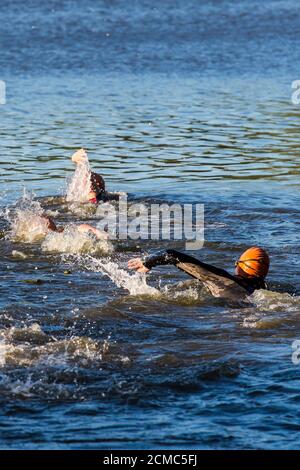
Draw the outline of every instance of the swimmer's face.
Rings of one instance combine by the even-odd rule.
[[[97,196],[96,192],[92,190],[88,193],[88,199],[91,200],[96,198]]]
[[[246,273],[239,268],[239,266],[236,266],[235,269],[235,275],[242,277],[248,277],[247,273]]]

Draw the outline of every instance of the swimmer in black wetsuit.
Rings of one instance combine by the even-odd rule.
[[[96,204],[100,202],[117,201],[119,200],[119,195],[107,192],[106,189],[105,182],[102,176],[94,172],[89,172],[90,184],[90,191],[88,195],[88,202]],[[71,158],[73,162],[77,165],[88,161],[87,153],[84,149],[80,149],[73,154]]]
[[[188,255],[182,253],[175,250],[168,250],[149,257],[144,260],[138,258],[129,261],[128,267],[139,272],[147,272],[154,267],[160,265],[174,265],[188,274],[202,282],[214,297],[220,297],[233,300],[240,299],[249,295],[258,289],[266,289],[265,278],[268,272],[269,266],[269,257],[266,251],[258,247],[252,247],[244,252],[236,263],[236,271],[234,276],[224,270],[208,264]]]

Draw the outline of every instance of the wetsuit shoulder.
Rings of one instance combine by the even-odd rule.
[[[266,289],[267,289],[266,281],[262,278],[245,278],[238,276],[234,276],[236,280],[237,283],[242,286],[246,289],[249,295],[251,295],[255,290]]]
[[[143,262],[144,266],[149,269],[151,269],[156,266],[163,265],[176,265],[180,258],[176,255],[183,255],[179,252],[174,251],[176,250],[162,250],[155,254],[147,257]]]
[[[120,196],[117,194],[110,193],[106,191],[102,191],[102,192],[98,194],[96,198],[97,202],[102,202],[119,201]]]

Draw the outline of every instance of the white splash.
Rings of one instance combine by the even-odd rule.
[[[12,250],[12,256],[15,258],[20,259],[24,259],[22,260],[29,258],[27,257],[29,256],[24,253],[20,251],[16,250]]]
[[[0,367],[4,367],[6,362],[6,355],[8,351],[9,348],[5,342],[5,340],[0,340]]]
[[[166,285],[160,290],[166,299],[173,301],[177,301],[181,303],[192,304],[199,300],[203,300],[203,293],[200,285],[197,281],[191,280],[193,281],[187,281],[176,283],[178,284]]]
[[[283,324],[293,322],[298,314],[300,306],[300,297],[289,295],[291,294],[264,290],[257,290],[248,298],[254,306],[243,310],[244,319],[243,320],[243,326],[249,328],[263,329],[270,328],[278,328]]]
[[[265,290],[256,290],[250,297],[251,301],[261,310],[266,311],[284,311],[288,310],[290,311],[299,310],[300,304],[300,296],[293,296],[287,293],[283,293]]]
[[[72,178],[68,185],[67,189],[66,200],[69,202],[75,202],[79,203],[88,201],[89,197],[88,197],[90,190],[90,178],[91,172],[89,162],[87,158],[86,160],[76,165],[76,169]]]
[[[97,360],[102,360],[103,356],[109,351],[110,343],[110,336],[101,343],[88,337],[80,337],[74,336],[68,339],[58,340],[44,333],[38,324],[34,324],[28,327],[18,328],[13,327],[6,329],[0,330],[0,368],[7,365],[27,367],[44,364],[45,366],[54,365],[67,365],[71,363],[80,363],[81,366],[87,365],[87,361],[94,362]]]
[[[68,253],[73,254],[78,253],[82,253],[103,254],[107,255],[113,253],[113,245],[108,240],[97,240],[93,234],[80,232],[76,225],[68,225],[63,232],[49,232],[42,243],[42,250],[45,252]]]
[[[118,264],[111,261],[104,262],[91,256],[87,256],[81,259],[84,263],[85,268],[91,271],[97,272],[101,272],[109,277],[117,286],[127,290],[130,294],[135,296],[139,295],[160,296],[160,291],[155,288],[148,285],[146,281],[146,276],[142,274],[136,273],[131,275],[126,271],[118,266]]]
[[[11,225],[10,238],[27,243],[31,243],[43,239],[48,231],[47,222],[43,216],[44,211],[39,202],[34,199],[34,195],[24,190],[22,198],[18,201],[14,207],[6,209],[5,217]]]

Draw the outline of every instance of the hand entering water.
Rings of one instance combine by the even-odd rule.
[[[141,259],[142,258],[134,258],[136,259],[129,260],[128,263],[128,268],[131,269],[135,269],[137,272],[142,273],[146,273],[150,270],[149,269],[145,267]]]

